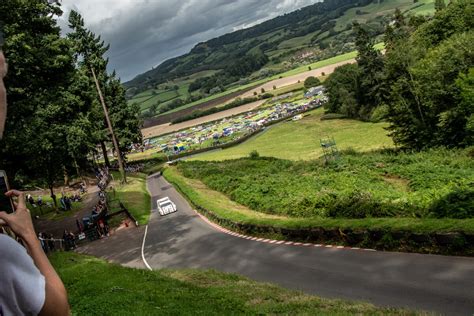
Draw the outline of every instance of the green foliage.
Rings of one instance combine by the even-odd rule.
[[[473,108],[470,96],[472,83],[468,70],[474,66],[474,10],[472,1],[460,0],[450,4],[446,9],[442,8],[442,1],[438,1],[439,10],[431,20],[415,17],[406,18],[399,10],[395,12],[392,24],[386,27],[385,38],[387,51],[384,57],[373,48],[373,40],[368,31],[362,26],[355,23],[357,53],[357,65],[339,67],[325,82],[329,98],[326,108],[329,112],[340,113],[350,117],[376,121],[382,119],[389,120],[391,134],[396,144],[406,147],[416,149],[439,146],[455,147],[473,145],[472,122]]]
[[[468,189],[474,180],[474,166],[468,154],[469,150],[454,150],[438,149],[417,153],[385,151],[362,154],[354,153],[344,154],[336,164],[326,167],[322,161],[295,162],[271,158],[227,160],[222,162],[200,162],[196,161],[179,163],[178,168],[185,177],[202,180],[209,188],[226,194],[234,201],[259,212],[296,217],[331,217],[358,218],[397,217],[428,218],[433,203],[455,191]],[[467,195],[465,203],[473,203],[471,195]],[[454,208],[450,211],[454,214],[459,211]],[[465,212],[459,208],[460,213]]]
[[[357,94],[359,89],[360,73],[360,68],[355,64],[348,64],[339,67],[330,75],[324,83],[327,95],[329,99],[324,108],[329,112],[334,113],[339,113],[348,117],[357,117],[359,110],[359,105],[357,99]]]
[[[389,65],[397,64],[402,65],[398,69],[390,68],[389,76],[398,75],[393,81],[389,102],[390,108],[388,117],[395,142],[405,146],[419,149],[421,148],[441,145],[446,146],[464,146],[472,144],[471,133],[468,128],[468,121],[473,112],[472,106],[463,102],[459,87],[464,76],[474,64],[473,45],[474,34],[472,28],[465,29],[461,26],[469,26],[469,17],[473,20],[472,5],[464,1],[459,1],[438,13],[432,20],[422,24],[416,32],[407,40],[403,38],[395,42],[394,48],[395,52],[389,51],[387,55]],[[469,87],[469,80],[465,78],[467,85]]]
[[[306,78],[304,82],[304,87],[307,89],[321,85],[321,83],[319,79],[313,76],[310,76]]]
[[[90,125],[90,105],[85,100],[85,94],[80,92],[85,80],[80,71],[76,73],[70,40],[60,37],[60,30],[54,17],[62,14],[58,5],[42,1],[5,0],[0,3],[0,19],[3,23],[6,40],[3,49],[9,64],[9,72],[6,81],[9,107],[5,135],[0,145],[0,163],[8,172],[13,181],[17,174],[22,174],[52,188],[57,181],[76,164],[86,160],[90,144],[90,135],[86,132]]]
[[[125,90],[116,75],[115,71],[111,74],[107,74],[107,69],[108,59],[104,57],[109,48],[101,39],[101,38],[85,28],[83,19],[80,14],[72,10],[69,17],[69,26],[72,31],[68,35],[74,45],[78,65],[89,77],[89,84],[87,88],[90,94],[98,98],[95,84],[91,79],[92,69],[96,73],[100,86],[103,91],[111,122],[114,129],[114,133],[119,143],[119,148],[122,154],[127,152],[130,144],[141,141],[141,135],[140,130],[141,122],[138,116],[139,108],[135,103],[128,104],[125,95]],[[100,141],[111,141],[107,126],[100,110],[96,108],[95,111],[97,118],[94,122],[97,129],[102,130]]]
[[[429,209],[431,216],[438,218],[454,218],[459,219],[474,218],[474,190],[471,188],[457,188],[455,190],[440,198],[431,205]]]
[[[257,152],[259,151],[254,150],[249,153],[249,158],[252,159],[256,159],[260,157],[259,153]]]
[[[370,120],[372,122],[377,123],[375,122],[380,122],[386,119],[388,115],[389,111],[389,107],[386,105],[381,105],[373,110]]]

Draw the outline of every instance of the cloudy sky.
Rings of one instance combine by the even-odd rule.
[[[188,52],[195,44],[235,30],[250,26],[274,17],[314,3],[319,0],[63,0],[62,5],[65,13],[60,19],[61,26],[66,30],[68,13],[72,8],[84,16],[86,26],[96,33],[101,35],[104,40],[111,44],[109,55],[111,69],[116,69],[123,81],[129,80],[168,59]]]

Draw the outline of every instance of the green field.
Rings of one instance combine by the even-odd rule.
[[[213,271],[177,270],[147,271],[122,267],[93,257],[71,253],[55,253],[49,258],[66,286],[73,315],[237,315],[292,315],[417,315],[418,313],[404,310],[376,307],[367,303],[325,299],[281,288],[272,284],[256,282],[241,276]]]
[[[338,19],[335,28],[336,31],[340,31],[345,29],[347,25],[357,21],[360,23],[364,23],[384,14],[386,14],[398,8],[403,12],[410,12],[416,14],[432,14],[434,11],[434,0],[422,0],[416,3],[411,0],[392,0],[390,1],[384,1],[380,3],[372,3],[364,7],[353,8],[346,11],[344,15]],[[362,14],[355,14],[359,9]],[[424,4],[423,7],[419,5]],[[412,8],[416,9],[411,10]]]
[[[251,151],[257,150],[261,156],[270,156],[285,159],[298,160],[305,159],[303,160],[316,159],[322,155],[320,140],[329,136],[335,139],[339,149],[344,149],[351,148],[360,151],[364,151],[386,147],[392,147],[393,143],[384,129],[388,125],[385,123],[369,123],[346,119],[321,121],[324,110],[319,109],[310,112],[302,120],[293,122],[284,122],[269,128],[264,132],[242,144],[228,149],[212,152],[202,154],[192,158],[191,160],[222,160],[239,158],[248,156]]]
[[[142,112],[148,109],[154,104],[159,104],[157,108],[158,110],[162,107],[165,106],[176,99],[186,100],[190,95],[188,91],[189,85],[191,82],[199,78],[212,75],[217,71],[211,70],[196,73],[187,77],[172,81],[166,84],[163,84],[153,89],[147,90],[136,95],[127,102],[130,104],[138,104]],[[178,86],[178,90],[173,89],[174,85]]]

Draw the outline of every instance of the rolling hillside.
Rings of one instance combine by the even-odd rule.
[[[148,111],[147,117],[151,117],[181,108],[190,104],[197,104],[214,99],[214,95],[221,96],[230,90],[235,91],[240,87],[323,59],[352,51],[354,47],[351,26],[354,21],[363,23],[374,37],[380,36],[393,11],[398,7],[402,12],[418,14],[430,14],[433,10],[433,0],[350,0],[326,0],[248,28],[224,35],[196,45],[189,53],[166,61],[157,67],[125,83],[131,103],[138,103],[143,111]]]

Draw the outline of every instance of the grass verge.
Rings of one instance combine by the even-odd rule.
[[[119,184],[118,181],[114,181],[115,196],[113,197],[120,200],[132,215],[133,215],[140,225],[148,224],[151,208],[151,202],[149,194],[146,187],[146,174],[140,173],[136,174],[127,174],[127,184]],[[119,180],[119,174],[114,172],[114,178]]]
[[[240,276],[212,271],[180,270],[147,271],[122,267],[97,258],[71,253],[54,253],[50,259],[67,288],[73,315],[233,315],[237,314],[254,315],[273,314],[324,315],[417,315],[418,313],[402,310],[376,307],[371,304],[319,298],[294,291],[287,290],[271,284],[256,282]]]

